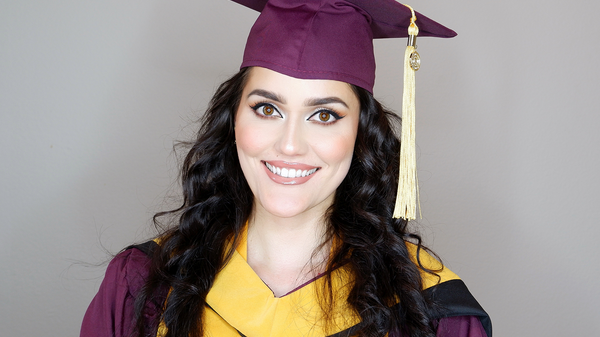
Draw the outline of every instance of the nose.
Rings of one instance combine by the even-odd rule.
[[[279,152],[287,156],[295,156],[304,154],[307,150],[308,146],[307,134],[304,126],[301,120],[296,120],[288,119],[281,131],[278,142],[276,146]]]

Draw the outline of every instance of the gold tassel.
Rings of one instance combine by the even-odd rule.
[[[416,51],[416,38],[418,34],[418,28],[415,23],[416,17],[413,9],[409,6],[405,5],[411,10],[412,14],[411,22],[408,31],[409,39],[405,54],[404,65],[404,81],[402,113],[401,147],[400,154],[399,181],[393,218],[403,218],[407,220],[412,220],[416,219],[416,209],[419,204],[418,197],[418,185],[416,165],[415,134],[415,72],[420,68],[420,60],[419,55]]]

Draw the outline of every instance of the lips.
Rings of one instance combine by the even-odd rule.
[[[301,184],[309,180],[320,168],[318,167],[308,165],[299,163],[292,163],[281,161],[268,161],[270,162],[262,161],[270,178],[277,183],[288,185],[292,185]]]

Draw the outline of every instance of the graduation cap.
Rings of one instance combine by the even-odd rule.
[[[404,81],[400,167],[400,176],[394,218],[415,219],[418,193],[417,188],[414,124],[414,73],[420,66],[420,59],[416,49],[416,35],[447,38],[456,36],[455,32],[413,10],[410,6],[401,4],[393,0],[232,0],[261,13],[250,31],[243,57],[241,68],[253,66],[264,67],[289,76],[302,79],[324,79],[342,81],[361,87],[372,93],[375,79],[375,63],[372,39],[377,38],[394,38],[409,37],[404,64]]]

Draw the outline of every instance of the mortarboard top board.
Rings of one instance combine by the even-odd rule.
[[[372,42],[373,38],[394,38],[407,37],[412,15],[411,9],[393,0],[232,0],[261,13],[249,35],[241,67],[260,66],[297,78],[310,79],[329,79],[342,81],[362,87],[372,93],[375,79],[375,63]],[[447,38],[457,36],[454,31],[416,12],[419,36],[427,36]]]
[[[404,59],[404,81],[399,179],[394,218],[415,219],[418,202],[418,187],[415,150],[415,72],[421,66],[415,40],[417,35],[447,38],[457,36],[454,31],[414,11],[411,7],[392,0],[232,0],[261,13],[249,33],[241,68],[256,66],[267,68],[289,76],[301,79],[321,79],[342,81],[362,88],[372,93],[375,79],[375,63],[372,39],[377,38],[391,38],[410,37]]]

